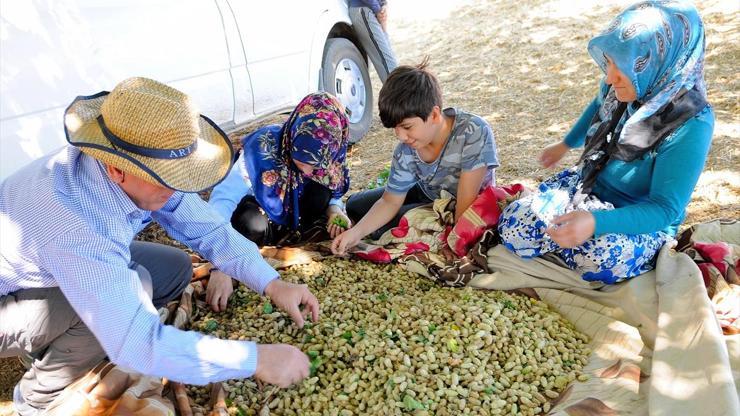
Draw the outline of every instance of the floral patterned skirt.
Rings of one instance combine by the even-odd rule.
[[[664,243],[673,239],[668,234],[661,232],[633,235],[611,233],[592,238],[575,248],[562,248],[549,237],[545,232],[554,217],[576,210],[590,211],[615,209],[612,204],[598,200],[595,196],[591,195],[585,197],[577,192],[582,179],[578,170],[570,169],[559,173],[541,183],[537,191],[513,202],[503,212],[498,226],[503,245],[523,258],[532,258],[551,252],[557,254],[570,268],[579,272],[584,280],[613,284],[637,276],[655,268],[655,257]]]

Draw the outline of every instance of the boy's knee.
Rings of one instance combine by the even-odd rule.
[[[362,211],[362,205],[359,200],[357,193],[350,196],[347,201],[345,209],[348,216],[353,223],[357,223],[361,219],[364,214]]]

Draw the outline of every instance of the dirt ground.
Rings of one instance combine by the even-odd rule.
[[[600,72],[585,50],[590,37],[602,30],[614,15],[633,2],[609,0],[600,1],[528,0],[513,2],[505,0],[449,0],[441,3],[421,0],[390,0],[389,27],[393,44],[401,64],[414,64],[429,56],[431,69],[437,74],[442,85],[445,105],[458,107],[483,116],[491,125],[495,133],[501,164],[496,173],[498,184],[518,182],[533,185],[552,173],[536,164],[537,155],[544,146],[561,139],[595,93]],[[740,116],[740,73],[736,63],[740,61],[740,6],[736,1],[702,0],[696,2],[702,14],[707,33],[706,77],[709,97],[717,116],[712,147],[706,166],[692,197],[685,226],[719,217],[740,218]],[[376,108],[373,126],[366,139],[351,149],[349,160],[354,191],[364,188],[387,165],[396,141],[393,132],[380,126]],[[13,386],[22,373],[17,359],[0,360],[0,416],[11,414],[9,402]],[[380,83],[373,73],[373,84],[376,102]],[[561,166],[575,162],[577,154],[573,152]]]

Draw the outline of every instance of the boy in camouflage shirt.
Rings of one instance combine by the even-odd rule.
[[[442,109],[441,91],[435,76],[427,70],[426,61],[416,67],[400,66],[390,74],[379,95],[379,110],[382,123],[387,128],[393,128],[400,142],[394,151],[388,181],[385,188],[363,191],[351,196],[347,203],[347,214],[355,225],[334,239],[332,249],[337,254],[343,254],[366,236],[376,239],[390,228],[396,226],[402,215],[411,208],[432,202],[445,190],[456,197],[455,221],[469,207],[483,188],[495,185],[495,168],[499,165],[493,132],[487,122],[478,116],[455,108]]]

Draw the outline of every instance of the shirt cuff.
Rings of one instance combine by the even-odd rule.
[[[197,356],[202,360],[206,362],[213,363],[219,369],[216,378],[226,379],[229,378],[245,378],[253,376],[256,371],[258,359],[257,343],[250,341],[224,340],[208,336],[205,336],[197,343],[196,348]]]
[[[247,352],[247,359],[245,362],[245,367],[246,377],[252,377],[256,371],[258,360],[258,353],[257,344],[254,342],[246,342],[244,346]]]
[[[248,269],[246,273],[251,276],[255,276],[255,280],[251,282],[253,286],[243,281],[248,286],[260,295],[264,295],[265,288],[274,280],[279,278],[279,274],[264,260],[256,262]]]
[[[329,200],[329,205],[338,206],[343,212],[345,208],[345,205],[341,198],[333,198]]]

